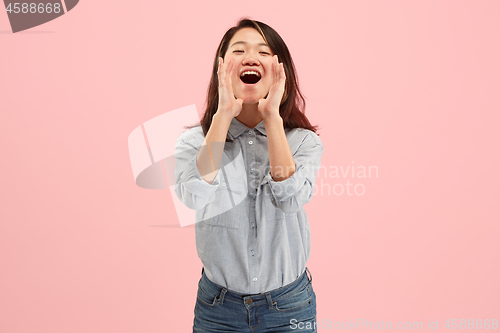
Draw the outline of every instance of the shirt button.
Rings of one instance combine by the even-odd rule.
[[[254,227],[255,225],[255,223],[251,223],[251,226]]]
[[[253,144],[253,141],[251,141],[247,142],[251,145]]]
[[[253,280],[254,282],[257,281],[257,277],[254,277]]]
[[[252,168],[251,167],[250,172],[253,173],[254,169]]]
[[[253,257],[254,255],[254,251],[252,249],[251,253]]]
[[[253,131],[251,130],[248,131],[249,134],[253,134]]]
[[[223,180],[222,185],[222,186],[226,186],[226,184]]]

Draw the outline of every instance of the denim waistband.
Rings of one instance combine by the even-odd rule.
[[[219,285],[208,279],[202,268],[202,276],[198,285],[203,289],[213,295],[217,295],[218,302],[222,304],[224,300],[232,301],[233,302],[243,304],[247,306],[251,305],[253,306],[265,303],[267,302],[271,307],[272,300],[277,300],[285,296],[289,296],[288,294],[294,290],[301,290],[312,282],[312,276],[307,267],[306,267],[303,273],[294,281],[282,287],[266,292],[258,294],[245,294],[233,291]]]

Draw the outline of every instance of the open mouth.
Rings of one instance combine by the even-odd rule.
[[[245,72],[241,73],[240,78],[245,84],[254,84],[258,82],[261,78],[260,72],[248,70],[250,71],[243,71]]]

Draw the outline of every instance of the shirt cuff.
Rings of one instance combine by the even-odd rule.
[[[211,184],[204,180],[199,172],[196,162],[197,158],[197,154],[191,158],[188,168],[184,177],[188,179],[184,185],[188,192],[195,194],[197,196],[204,198],[208,198],[216,191],[220,184],[221,172],[219,168],[216,176]]]
[[[279,202],[285,201],[292,197],[296,196],[306,181],[306,176],[305,167],[302,165],[296,166],[296,171],[288,178],[282,181],[275,181],[273,180],[270,172],[267,173],[262,183],[268,182],[270,186],[271,192],[276,201]]]

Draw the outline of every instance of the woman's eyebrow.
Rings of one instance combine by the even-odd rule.
[[[238,41],[234,43],[229,47],[232,47],[237,44],[247,44],[247,42],[245,41]],[[264,46],[269,47],[269,45],[265,43],[259,43],[258,46]]]

